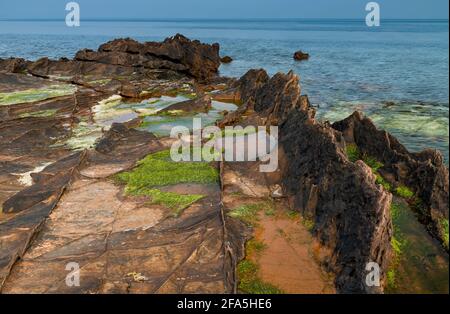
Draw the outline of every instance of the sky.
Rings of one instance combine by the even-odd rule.
[[[150,19],[183,18],[233,19],[248,18],[365,18],[365,7],[369,0],[75,0],[79,3],[81,10],[81,18],[92,19],[98,18],[105,19]],[[381,18],[420,19],[448,19],[449,7],[449,0],[377,0],[381,9]],[[65,6],[70,0],[0,0],[0,19],[64,19],[66,14]]]

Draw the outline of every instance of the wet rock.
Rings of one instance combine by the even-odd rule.
[[[180,114],[187,113],[197,112],[205,113],[209,111],[212,107],[212,99],[208,94],[203,96],[192,100],[183,101],[183,102],[176,103],[167,107],[160,111],[162,113],[168,113],[175,112],[175,115],[178,111]]]
[[[296,53],[295,51],[293,58],[298,61],[308,60],[309,58],[309,54],[302,51],[297,51]]]
[[[234,59],[229,56],[225,56],[221,58],[221,63],[226,64],[231,63],[233,60]]]
[[[128,83],[124,83],[121,87],[120,92],[119,91],[120,96],[130,98],[139,98],[141,94],[142,91],[139,88],[139,87],[133,84]]]
[[[3,203],[3,212],[8,213],[15,213],[27,210],[33,210],[34,207],[41,206],[44,202],[46,206],[54,206],[58,200],[62,192],[69,183],[72,178],[74,171],[80,164],[84,156],[82,153],[77,153],[64,159],[57,163],[47,167],[39,174],[34,176],[35,184],[21,191],[10,198]]]

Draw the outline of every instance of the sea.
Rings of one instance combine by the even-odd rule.
[[[47,56],[51,58],[71,57],[82,48],[96,49],[101,44],[114,38],[131,37],[141,41],[158,41],[178,33],[208,43],[220,43],[221,55],[228,55],[235,59],[232,63],[220,66],[221,76],[240,77],[250,69],[263,67],[271,75],[292,70],[299,75],[303,94],[307,94],[311,102],[317,109],[317,118],[332,122],[345,118],[356,110],[360,110],[373,120],[378,127],[386,129],[394,135],[410,150],[415,152],[427,148],[437,149],[442,152],[448,165],[449,136],[449,20],[381,20],[380,27],[368,27],[364,20],[328,19],[254,19],[230,20],[161,19],[157,20],[82,20],[80,27],[68,27],[63,20],[0,20],[0,59],[14,56],[34,60]],[[298,49],[310,54],[310,60],[301,62],[293,61],[293,55]]]

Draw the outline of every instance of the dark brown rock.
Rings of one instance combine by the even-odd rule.
[[[221,63],[227,64],[232,62],[233,60],[234,59],[229,56],[225,56],[221,58]]]
[[[217,76],[220,64],[219,49],[219,44],[203,44],[196,40],[192,41],[184,36],[178,34],[173,37],[168,38],[162,42],[154,42],[140,43],[131,39],[117,39],[101,45],[97,51],[86,49],[80,50],[73,60],[61,59],[57,61],[43,58],[33,62],[17,59],[0,60],[0,71],[9,72],[21,72],[27,70],[34,75],[42,77],[47,77],[51,75],[69,76],[82,75],[128,76],[136,72],[144,74],[153,70],[159,70],[174,71],[186,74],[200,81],[209,80]]]
[[[42,206],[42,204],[54,206],[57,202],[63,191],[73,177],[75,169],[78,167],[84,157],[84,153],[75,153],[73,155],[45,168],[40,174],[33,177],[35,184],[21,191],[10,198],[3,203],[3,212],[8,213],[15,213],[27,210],[33,210],[34,207]]]
[[[220,64],[219,49],[220,49],[218,44],[203,44],[196,40],[192,41],[180,34],[178,34],[173,37],[167,39],[161,43],[145,43],[146,53],[157,57],[185,65],[188,69],[188,73],[199,80],[204,80],[209,79],[217,75]]]
[[[298,61],[308,60],[309,58],[309,54],[307,53],[305,53],[301,51],[298,51],[294,53],[294,57],[293,58]]]
[[[439,221],[444,218],[448,220],[449,206],[449,172],[443,161],[442,154],[436,150],[428,149],[418,153],[410,153],[397,139],[387,132],[383,130],[378,130],[371,120],[359,112],[355,112],[349,117],[333,124],[333,128],[342,132],[347,143],[356,143],[361,153],[374,157],[385,165],[380,170],[387,178],[391,178],[391,183],[395,186],[404,185],[413,190],[426,208],[424,220],[432,225],[432,233],[440,239],[442,236],[439,231]]]
[[[238,80],[235,84],[240,93],[241,103],[245,103],[255,96],[259,89],[269,81],[269,77],[265,70],[261,69],[255,69],[250,70]]]
[[[1,59],[0,57],[0,71],[4,71],[8,73],[22,73],[26,71],[27,66],[29,62],[22,58],[17,58]]]
[[[361,162],[355,164],[349,161],[344,151],[345,145],[343,135],[328,124],[322,124],[314,119],[315,110],[311,108],[307,97],[301,95],[298,77],[291,72],[287,74],[279,73],[269,79],[264,71],[253,70],[245,75],[240,81],[240,87],[245,93],[248,106],[243,106],[234,113],[227,115],[219,125],[242,123],[237,114],[246,115],[246,121],[264,121],[268,124],[279,126],[279,173],[271,178],[271,185],[279,184],[292,209],[301,212],[305,218],[314,221],[313,232],[324,246],[330,250],[330,256],[326,262],[328,266],[336,275],[335,285],[339,293],[374,293],[382,291],[382,287],[368,287],[365,283],[367,262],[377,262],[380,266],[383,283],[391,254],[390,242],[392,234],[392,226],[390,214],[390,206],[392,195],[375,183],[376,179],[370,168]],[[253,114],[251,108],[255,110]]]

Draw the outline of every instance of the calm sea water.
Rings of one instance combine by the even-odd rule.
[[[119,37],[131,37],[141,40],[159,40],[178,33],[207,42],[220,42],[222,55],[231,55],[235,60],[232,64],[220,67],[222,75],[239,77],[251,68],[264,68],[271,74],[293,70],[300,75],[303,93],[308,94],[313,104],[317,107],[319,118],[334,121],[345,117],[355,110],[362,110],[375,121],[378,126],[386,129],[395,135],[411,150],[415,151],[428,147],[440,149],[448,161],[449,105],[449,33],[448,21],[429,21],[397,20],[383,21],[379,28],[367,28],[364,21],[348,20],[160,20],[156,21],[83,21],[80,28],[67,28],[63,21],[0,21],[0,57],[18,56],[33,60],[45,56],[53,58],[71,57],[81,48],[96,49],[102,42]],[[300,49],[311,54],[310,61],[298,63],[292,59],[293,52]]]

